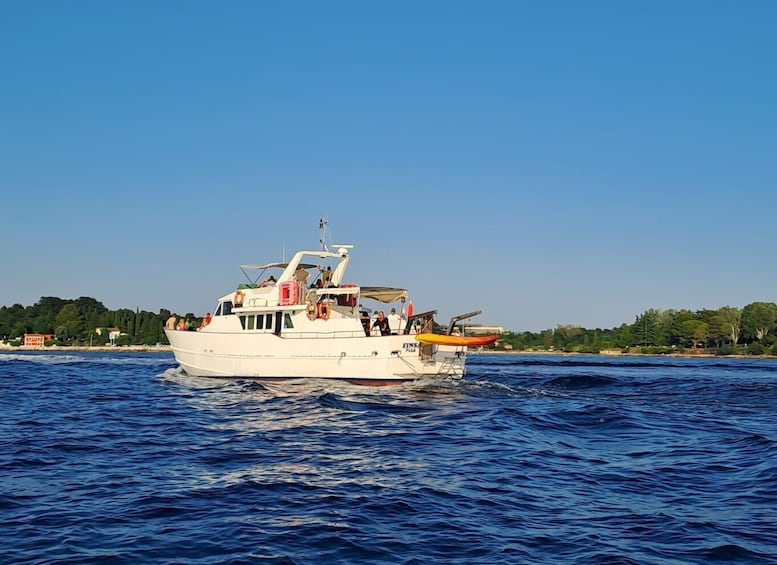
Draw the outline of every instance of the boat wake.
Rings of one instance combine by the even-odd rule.
[[[619,383],[619,379],[614,377],[595,375],[576,375],[572,376],[559,376],[546,381],[545,385],[551,387],[563,389],[585,389],[609,386]]]
[[[568,382],[564,379],[553,379],[543,383],[516,385],[486,379],[472,380],[455,377],[429,377],[395,386],[374,387],[355,384],[342,380],[305,378],[267,381],[242,377],[220,378],[191,376],[180,367],[166,369],[160,376],[163,381],[188,389],[219,390],[240,395],[245,393],[247,399],[257,392],[272,397],[307,399],[317,399],[318,404],[323,407],[354,411],[378,409],[390,412],[410,412],[427,410],[427,408],[396,406],[391,403],[435,401],[448,401],[452,399],[481,398],[530,398],[560,396],[567,397],[565,390],[583,389],[610,384],[610,379],[604,377],[600,380],[594,379],[583,382]]]
[[[433,407],[425,406],[417,406],[393,402],[385,398],[380,398],[373,401],[351,399],[329,392],[322,395],[317,399],[321,407],[351,412],[377,412],[387,414],[399,414],[408,415],[428,413],[433,410]]]
[[[62,354],[32,353],[9,353],[5,354],[0,354],[0,362],[24,362],[51,365],[56,364],[75,363],[88,361],[83,357],[74,355]]]
[[[197,389],[212,389],[221,388],[234,382],[228,379],[223,379],[208,377],[199,377],[188,375],[182,367],[178,366],[177,367],[166,369],[160,376],[163,381],[186,388]]]
[[[130,353],[123,355],[119,355],[112,353],[87,353],[83,354],[55,353],[47,351],[39,352],[7,353],[0,353],[0,363],[11,363],[16,362],[46,365],[81,364],[95,365],[96,364],[130,366],[143,366],[156,365],[160,363],[169,364],[168,357],[161,358],[156,354],[149,356],[140,355],[135,353]]]

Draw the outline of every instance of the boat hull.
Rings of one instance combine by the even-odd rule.
[[[166,330],[175,357],[187,374],[204,377],[242,377],[260,380],[274,380],[308,378],[345,380],[353,383],[374,385],[395,384],[431,377],[462,377],[465,373],[465,348],[453,346],[420,345],[411,334],[374,337],[328,337],[318,334],[314,337],[226,332],[194,332]]]

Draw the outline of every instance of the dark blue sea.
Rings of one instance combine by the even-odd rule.
[[[262,384],[245,380],[210,380],[186,376],[167,353],[0,353],[0,563],[148,563],[401,563],[414,564],[585,563],[642,564],[777,563],[777,360],[570,356],[473,355],[464,382],[435,381],[380,389],[325,382]]]

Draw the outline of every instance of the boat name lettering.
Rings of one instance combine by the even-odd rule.
[[[412,353],[416,352],[418,344],[414,342],[410,342],[408,343],[404,343],[403,346],[403,350],[406,352]]]

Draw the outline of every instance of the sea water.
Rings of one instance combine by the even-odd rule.
[[[216,380],[188,377],[168,353],[0,353],[0,563],[485,563],[777,563],[777,360],[741,359],[615,358],[588,356],[476,355],[468,359],[468,376],[462,381],[435,380],[393,387],[371,388],[332,382],[289,382],[270,385],[244,380]]]

